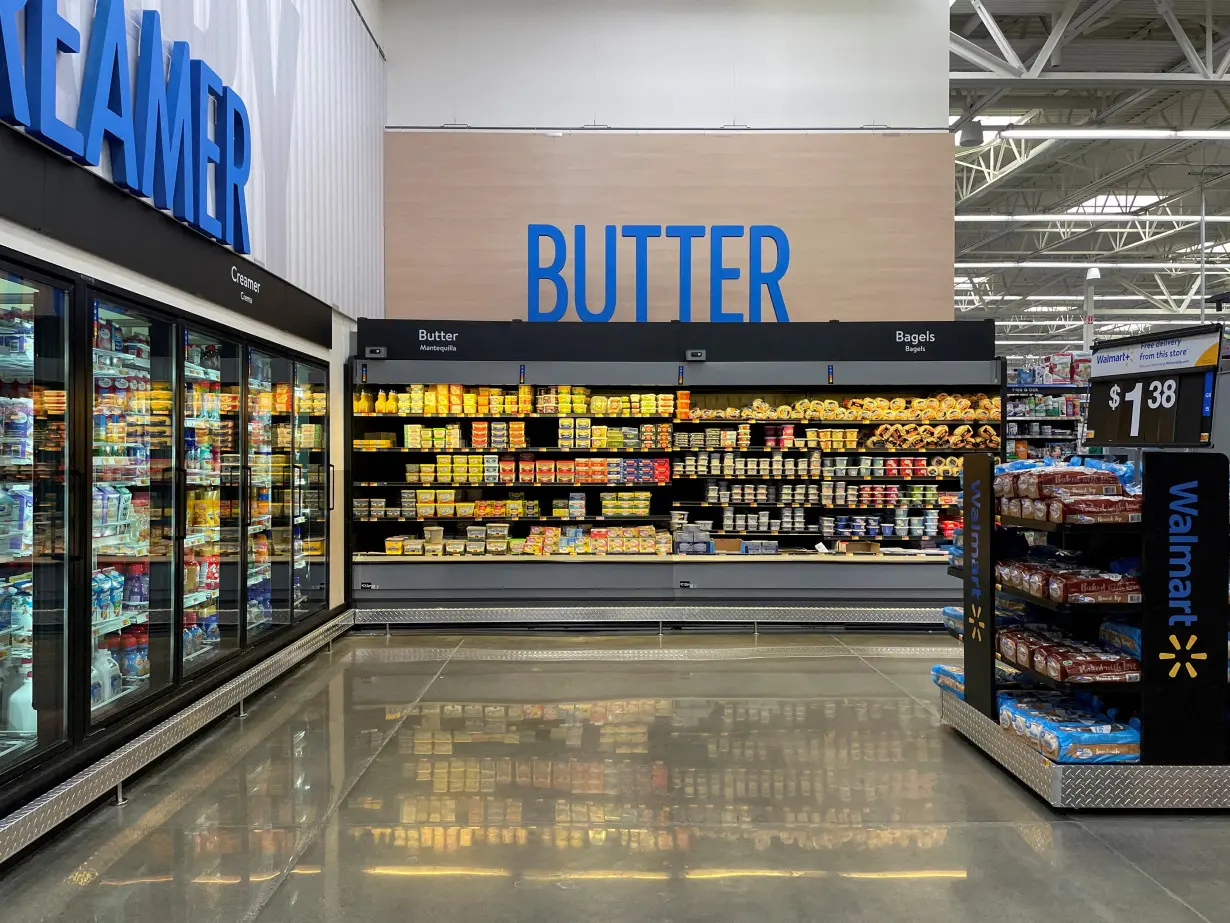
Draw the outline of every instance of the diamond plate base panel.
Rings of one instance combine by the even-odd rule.
[[[272,655],[262,662],[118,749],[47,793],[0,820],[0,864],[114,788],[123,781],[185,740],[335,638],[345,633],[354,624],[352,609]]]
[[[948,691],[941,690],[941,721],[949,725],[1047,802],[1055,807],[1054,794],[1058,781],[1058,767],[1014,736],[1005,732],[997,722],[992,721],[980,712]]]
[[[918,659],[933,663],[937,656],[953,656],[960,651],[931,647],[851,647],[843,645],[763,645],[733,648],[715,647],[603,649],[599,648],[577,650],[480,648],[464,644],[460,648],[414,647],[358,648],[353,653],[353,663],[358,664],[382,664],[420,662],[464,661],[479,662],[658,662],[731,661],[761,659],[811,659],[834,658]]]
[[[938,607],[777,607],[709,606],[526,606],[522,607],[458,607],[364,608],[356,610],[355,624],[456,624],[565,622],[625,622],[794,623],[912,625],[942,626]]]
[[[1202,810],[1230,808],[1230,766],[1149,766],[1136,764],[1090,765],[1058,764],[1051,762],[950,692],[941,691],[941,720],[952,727],[1031,789],[1053,807],[1075,810],[1139,810],[1162,809]]]
[[[1193,810],[1230,808],[1230,766],[1220,766],[1066,765],[1058,768],[1061,775],[1060,806],[1073,809],[1178,809]]]

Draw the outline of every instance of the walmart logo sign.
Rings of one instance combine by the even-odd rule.
[[[113,183],[143,197],[192,227],[241,253],[251,253],[245,190],[252,166],[251,130],[245,102],[203,61],[191,57],[187,42],[175,42],[171,49],[169,75],[164,67],[161,22],[157,10],[142,11],[134,97],[129,71],[123,0],[97,0],[86,58],[78,112],[71,123],[62,120],[56,110],[56,69],[60,56],[82,53],[80,31],[59,14],[57,0],[0,0],[0,120],[23,129],[58,151],[88,166],[100,165],[104,143],[108,149]],[[19,28],[18,13],[24,13],[24,29]]]

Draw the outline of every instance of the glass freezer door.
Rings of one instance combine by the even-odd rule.
[[[174,444],[174,325],[134,308],[97,298],[93,300],[92,538],[90,559],[93,644],[90,681],[92,722],[97,725],[151,693],[168,685],[173,679],[172,641],[176,558],[176,448]]]
[[[0,268],[0,773],[65,737],[66,581],[65,527],[67,522],[66,457],[67,291]]]
[[[239,648],[240,585],[243,578],[240,535],[241,409],[242,363],[240,346],[193,330],[184,329],[183,438],[186,528],[183,544],[183,613],[180,650],[185,675]]]
[[[289,421],[292,404],[291,361],[249,347],[248,352],[247,393],[248,451],[246,468],[248,502],[246,513],[246,602],[247,636],[249,640],[291,623],[291,493],[293,489],[292,444]]]
[[[328,505],[327,376],[323,368],[296,362],[293,424],[295,489],[293,531],[294,585],[294,606],[296,620],[325,608],[328,598],[328,562],[327,549]]]

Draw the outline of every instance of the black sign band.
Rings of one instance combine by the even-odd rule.
[[[1225,489],[1230,470],[1226,456],[1219,453],[1156,453],[1145,454],[1143,473],[1143,520],[1145,524],[1142,559],[1142,763],[1160,765],[1223,764],[1227,758],[1227,585],[1230,572],[1225,541],[1230,525]]]

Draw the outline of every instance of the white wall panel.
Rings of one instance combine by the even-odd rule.
[[[945,0],[668,0],[514,0],[384,0],[382,36],[388,63],[388,126],[431,127],[457,123],[478,127],[577,127],[592,123],[619,128],[715,128],[732,123],[759,128],[857,128],[873,124],[897,128],[946,128],[948,105],[948,5]]]
[[[173,41],[188,41],[194,57],[202,59],[244,98],[252,124],[253,167],[246,191],[253,261],[353,317],[383,315],[383,132],[385,79],[383,60],[351,0],[125,0],[131,79],[133,84],[142,10],[155,8],[161,12],[165,56]],[[60,56],[57,69],[57,108],[62,119],[75,120],[96,0],[58,0],[60,13],[81,32],[81,54]],[[96,172],[111,177],[106,150]]]

